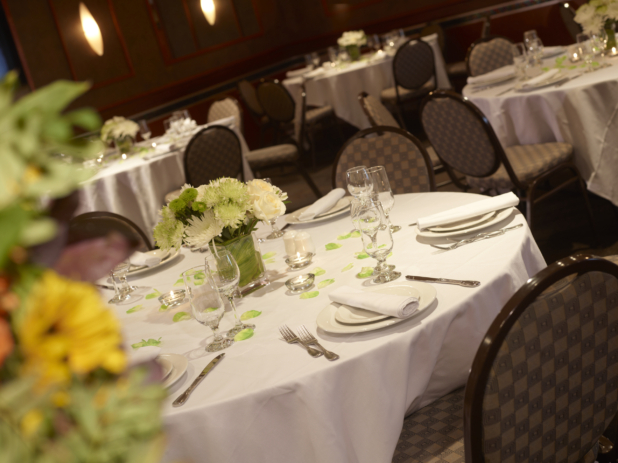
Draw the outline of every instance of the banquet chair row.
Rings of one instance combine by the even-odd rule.
[[[527,281],[508,301],[491,324],[475,356],[465,388],[456,390],[406,417],[392,463],[464,462],[485,463],[547,462],[560,463],[593,463],[598,453],[608,453],[616,442],[616,414],[618,410],[618,268],[615,255],[611,261],[585,254],[558,260]]]

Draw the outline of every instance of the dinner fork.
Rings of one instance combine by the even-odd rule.
[[[298,343],[302,345],[312,357],[316,358],[322,355],[323,353],[311,347],[305,343],[289,329],[286,325],[282,325],[279,329],[281,334],[286,342],[290,344],[294,343]]]
[[[338,355],[325,349],[312,334],[308,331],[304,325],[300,325],[298,329],[299,331],[299,338],[305,343],[310,345],[312,344],[318,347],[323,353],[325,357],[329,360],[335,360],[340,359]]]

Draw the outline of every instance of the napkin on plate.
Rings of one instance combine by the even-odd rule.
[[[399,318],[406,318],[415,313],[419,306],[418,298],[413,296],[400,296],[374,292],[364,291],[348,286],[342,286],[329,293],[329,299],[334,302]]]
[[[162,258],[145,253],[137,251],[130,257],[130,263],[135,266],[144,266],[151,267],[157,265],[161,262]]]
[[[295,77],[300,76],[308,72],[313,70],[313,65],[309,65],[305,67],[300,69],[299,69],[286,72],[286,77],[290,78],[291,77]]]
[[[325,196],[313,203],[314,204],[301,213],[298,217],[300,221],[305,221],[312,220],[316,216],[323,213],[328,211],[335,206],[338,201],[345,196],[345,190],[341,188],[336,188],[330,192]]]
[[[545,72],[538,76],[528,80],[521,87],[527,87],[542,83],[549,80],[557,75],[560,71],[560,69],[552,69],[546,72]]]
[[[486,213],[515,206],[519,203],[519,199],[513,192],[478,201],[468,205],[458,207],[436,214],[418,219],[418,225],[419,231],[431,227],[448,224],[479,216]]]
[[[502,78],[506,79],[506,78],[515,76],[515,70],[514,65],[507,65],[482,75],[467,78],[467,84],[472,85],[480,85],[495,81]]]

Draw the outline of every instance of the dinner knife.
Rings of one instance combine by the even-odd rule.
[[[187,400],[190,395],[201,382],[210,371],[220,362],[225,355],[224,352],[213,359],[203,370],[194,381],[187,389],[187,390],[180,395],[172,404],[175,408],[176,407],[183,405]]]
[[[451,284],[458,285],[471,288],[480,286],[481,283],[479,281],[465,280],[456,280],[441,278],[434,278],[428,277],[407,275],[406,279],[414,281],[430,282],[435,283]]]

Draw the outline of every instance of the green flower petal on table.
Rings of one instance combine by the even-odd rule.
[[[326,251],[333,250],[337,249],[343,246],[341,244],[333,243],[329,243],[325,245]]]
[[[267,264],[270,264],[275,263],[275,259],[270,259],[263,261]]]
[[[317,267],[310,272],[316,276],[320,276],[326,273],[327,272],[323,269],[319,267]]]
[[[236,342],[245,340],[251,338],[254,334],[254,330],[250,328],[248,328],[241,331],[234,336],[234,341]]]
[[[173,322],[179,322],[184,320],[188,320],[192,318],[190,314],[186,312],[177,312],[173,317]]]
[[[145,340],[143,339],[139,342],[131,345],[132,349],[136,349],[147,346],[158,346],[162,343],[161,338],[162,340],[161,336],[158,340],[150,338],[151,339]]]
[[[370,267],[362,267],[361,271],[356,275],[356,277],[361,279],[368,278],[372,276],[374,272],[374,268]]]
[[[321,289],[330,285],[334,283],[336,281],[333,279],[326,279],[328,280],[324,280],[319,283],[318,284],[317,288],[320,289]]]
[[[159,309],[159,311],[164,311],[168,309],[170,307],[166,306],[168,305],[162,304]]]
[[[361,236],[361,232],[357,230],[356,230],[352,232],[351,235],[352,238],[359,238]]]
[[[319,295],[319,291],[313,291],[309,292],[306,292],[300,295],[300,299],[309,299],[317,297]]]
[[[278,253],[274,252],[269,252],[263,255],[262,256],[263,260],[269,259],[273,257]]]
[[[352,263],[349,264],[341,270],[342,273],[351,269],[352,269],[354,264]]]
[[[343,240],[347,239],[351,237],[351,233],[350,233],[343,235],[339,235],[337,238],[337,240]]]
[[[254,310],[249,310],[251,311],[244,312],[240,317],[241,321],[243,321],[251,319],[257,317],[262,314],[262,312]]]
[[[386,258],[388,259],[389,258],[394,254],[392,252],[388,254]]]
[[[197,280],[204,280],[205,278],[205,273],[203,271],[199,271],[194,275],[194,279]]]
[[[173,285],[174,287],[184,285],[185,283],[183,278],[178,279]]]
[[[355,257],[358,259],[365,259],[371,257],[364,251],[360,252],[357,252],[355,253]]]
[[[143,307],[144,306],[140,304],[140,305],[135,306],[126,311],[127,314],[130,314],[138,311],[142,309]]]
[[[147,300],[155,298],[161,295],[161,294],[158,290],[153,288],[153,292],[146,295],[145,298]]]

